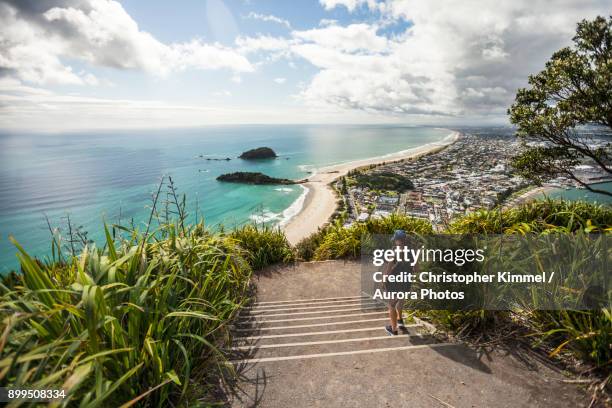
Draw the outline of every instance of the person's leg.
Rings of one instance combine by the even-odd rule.
[[[403,310],[404,300],[397,300],[399,301],[395,304],[394,311],[396,316],[396,320],[399,328],[403,332],[407,331],[403,321],[403,315],[402,317]]]
[[[395,305],[389,303],[388,307],[389,315],[391,326],[393,331],[397,331],[397,325],[398,317]]]
[[[390,321],[390,325],[385,326],[385,330],[388,334],[393,336],[398,334],[397,319],[397,315],[395,307],[395,301],[390,301],[387,305],[388,309],[388,313]]]
[[[403,300],[398,300],[396,304],[395,303],[395,308],[397,319],[398,320],[402,320],[402,314],[404,302]]]

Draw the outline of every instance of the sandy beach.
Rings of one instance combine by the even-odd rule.
[[[294,244],[315,232],[328,221],[335,210],[337,198],[335,193],[329,184],[339,177],[346,175],[350,170],[361,167],[376,164],[414,158],[437,151],[455,142],[460,136],[460,132],[453,132],[440,142],[432,143],[411,149],[387,155],[359,160],[325,167],[318,169],[316,173],[311,176],[306,183],[302,184],[307,190],[306,195],[301,211],[288,221],[283,228],[290,243]]]
[[[541,186],[539,187],[534,187],[528,190],[516,197],[508,201],[503,204],[503,208],[504,210],[519,206],[520,205],[540,198],[550,192],[555,190],[555,187],[547,186]]]

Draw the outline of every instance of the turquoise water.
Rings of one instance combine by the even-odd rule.
[[[384,126],[224,126],[195,129],[54,134],[0,134],[0,274],[16,266],[15,249],[7,238],[11,234],[32,254],[41,257],[50,253],[50,236],[45,219],[45,214],[53,226],[64,227],[67,213],[75,225],[82,225],[91,239],[102,241],[102,221],[128,223],[132,218],[137,225],[144,225],[148,217],[151,195],[163,174],[171,176],[180,191],[187,194],[191,222],[195,219],[195,204],[210,227],[222,223],[230,228],[254,219],[275,223],[283,222],[296,208],[291,206],[303,193],[301,186],[255,186],[221,183],[214,180],[219,174],[236,171],[259,171],[275,177],[298,178],[308,177],[308,170],[326,165],[383,155],[441,140],[451,132],[443,129]],[[235,158],[243,151],[259,146],[270,146],[281,156],[275,160],[247,162]],[[218,158],[232,157],[231,161],[206,161],[205,157]]]
[[[571,188],[567,190],[563,189],[557,189],[546,194],[548,197],[555,198],[560,198],[575,201],[586,201],[612,205],[612,197],[591,192],[585,189]],[[611,192],[612,192],[612,182],[605,183],[599,183],[592,186],[595,188]]]

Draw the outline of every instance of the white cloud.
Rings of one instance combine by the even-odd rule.
[[[274,82],[278,84],[284,84],[286,82],[286,78],[280,77],[274,79]]]
[[[347,119],[354,123],[389,122],[383,118],[371,117],[362,113],[356,113],[351,116],[337,114],[329,111],[300,106],[240,106],[234,101],[230,107],[220,105],[225,98],[221,98],[211,106],[194,104],[176,104],[150,99],[117,99],[58,94],[44,89],[24,85],[18,80],[7,78],[0,78],[0,121],[3,129],[10,129],[34,131],[63,131],[101,129],[199,126],[231,123],[240,124],[293,123],[346,123]],[[230,96],[229,92],[221,90],[217,97]]]
[[[184,125],[221,120],[230,116],[230,109],[216,116],[217,111],[197,106],[168,105],[158,101],[151,102],[87,98],[52,94],[31,84],[105,84],[105,79],[96,77],[86,70],[72,69],[67,61],[78,60],[93,65],[145,71],[160,76],[191,69],[229,69],[229,81],[240,83],[244,74],[283,57],[292,69],[298,61],[307,61],[311,66],[299,71],[309,76],[295,80],[300,84],[295,100],[298,119],[303,108],[321,121],[341,116],[346,121],[375,117],[387,120],[436,122],[506,117],[505,113],[518,88],[525,85],[528,75],[540,71],[554,51],[570,44],[578,20],[609,13],[609,0],[561,0],[552,7],[547,0],[516,0],[512,2],[433,0],[319,0],[328,11],[341,6],[354,13],[352,23],[343,26],[334,20],[321,20],[314,28],[290,31],[284,38],[265,35],[237,37],[233,47],[196,40],[167,45],[141,29],[117,2],[108,0],[0,0],[0,121],[43,124],[53,120],[63,125],[66,111],[77,112],[92,123],[95,114],[110,121],[124,109],[127,117],[125,124],[146,123],[153,111],[160,119],[154,123],[185,121]],[[268,106],[268,111],[276,114],[262,114],[263,110],[251,109],[252,115],[237,110],[241,120],[261,123],[266,120],[282,122],[291,117],[279,112],[279,106]],[[257,14],[256,19],[287,25],[271,19],[271,15]],[[279,83],[285,73],[280,72],[269,80]]]
[[[386,51],[388,44],[387,38],[382,36],[377,35],[378,26],[360,23],[361,24],[351,24],[347,26],[329,25],[325,27],[302,31],[295,31],[291,34],[296,38],[307,42],[311,42],[326,48],[351,52],[362,50],[369,52],[377,52]]]
[[[137,24],[118,2],[110,0],[74,0],[66,1],[54,0],[43,3],[32,0],[0,2],[0,24],[3,28],[0,34],[0,70],[25,81],[41,84],[51,83],[68,84],[94,84],[98,82],[92,75],[85,72],[76,74],[64,61],[71,59],[81,60],[94,65],[124,69],[136,69],[163,76],[175,71],[190,69],[228,69],[238,72],[248,72],[254,69],[246,58],[234,50],[216,43],[206,43],[197,39],[184,43],[164,44],[148,33],[140,29]]]
[[[168,64],[171,70],[200,69],[217,69],[228,68],[237,72],[250,72],[255,69],[246,58],[232,49],[218,44],[209,44],[205,43],[200,40],[194,40],[188,43],[177,44],[171,45],[168,55]]]
[[[259,52],[263,51],[268,52],[275,52],[287,50],[290,44],[289,40],[285,38],[262,35],[255,37],[238,37],[236,40],[236,44],[240,52],[245,54]]]
[[[334,25],[338,23],[338,21],[334,19],[321,19],[319,23],[319,26],[326,27],[324,26]]]
[[[373,10],[377,9],[380,7],[384,7],[384,3],[379,3],[375,0],[320,0],[321,5],[327,10],[331,10],[337,7],[342,6],[347,8],[349,12],[352,12],[359,7],[366,5]]]
[[[246,18],[250,19],[261,20],[259,21],[278,23],[277,24],[283,25],[287,28],[291,29],[291,25],[289,21],[285,19],[283,19],[273,15],[266,15],[253,12],[250,12],[246,17]]]
[[[402,33],[386,34],[374,24],[352,24],[343,28],[332,23],[324,28],[292,33],[301,42],[291,44],[291,51],[318,67],[319,71],[299,95],[307,104],[355,110],[386,112],[390,114],[405,114],[465,117],[494,116],[505,119],[505,111],[511,103],[517,88],[525,85],[528,75],[541,70],[554,51],[570,43],[578,20],[609,12],[608,1],[563,0],[553,6],[546,0],[519,0],[507,2],[437,0],[433,1],[410,0],[379,2],[363,0],[320,0],[326,9],[343,6],[352,13],[361,7],[380,12],[381,23],[409,22],[411,26]]]

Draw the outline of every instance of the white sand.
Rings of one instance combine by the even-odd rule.
[[[541,186],[539,187],[534,187],[530,189],[518,196],[508,201],[503,204],[503,209],[506,210],[541,198],[557,188],[553,187],[547,186]]]
[[[339,177],[346,175],[350,170],[360,167],[369,165],[395,161],[418,157],[441,149],[455,142],[460,136],[460,132],[452,132],[444,140],[415,148],[387,155],[349,162],[321,168],[302,185],[308,189],[302,209],[292,218],[286,224],[283,229],[290,243],[295,244],[304,238],[316,232],[318,228],[326,224],[336,208],[337,196],[329,184]]]

